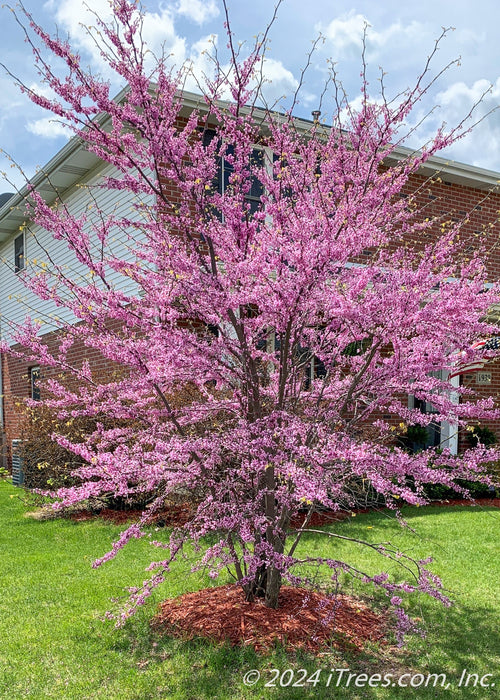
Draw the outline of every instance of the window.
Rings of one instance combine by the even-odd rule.
[[[438,413],[438,412],[430,402],[419,399],[415,397],[412,397],[413,401],[413,408],[417,409],[424,414],[430,417],[428,425],[426,427],[426,437],[421,439],[421,443],[418,443],[419,447],[427,448],[432,447],[439,447],[441,444],[441,422],[432,420],[431,415]]]
[[[14,270],[16,274],[24,269],[25,269],[25,240],[24,233],[22,233],[14,239]]]
[[[257,211],[261,198],[264,193],[264,188],[262,184],[255,175],[252,175],[251,182],[251,187],[244,200],[250,205],[250,215],[253,215]],[[251,159],[251,166],[254,168],[261,168],[264,164],[264,151],[259,149],[253,149]]]
[[[213,187],[219,194],[224,194],[230,186],[230,179],[234,169],[232,164],[225,157],[217,157],[217,172],[214,178]],[[257,210],[264,191],[262,183],[258,180],[256,176],[252,175],[250,189],[245,196],[245,202],[249,204],[249,215],[252,216]],[[264,150],[259,148],[253,148],[250,163],[252,167],[258,168],[263,166],[264,162]],[[203,133],[203,143],[206,147],[215,136],[216,132],[212,130],[205,130]],[[234,146],[228,145],[224,154],[232,159],[234,152]]]
[[[294,349],[294,353],[291,361],[296,370],[298,370],[303,378],[303,389],[310,389],[313,381],[319,379],[325,379],[328,373],[323,361],[311,352],[309,348],[298,345]],[[268,352],[274,352],[277,356],[280,353],[282,341],[282,334],[271,331],[263,342],[262,349],[267,349]]]
[[[40,392],[39,380],[40,380],[40,366],[34,366],[29,369],[30,391],[30,395],[33,400],[39,401],[41,397]]]
[[[408,400],[408,407],[411,409],[416,408],[429,417],[429,422],[425,429],[426,436],[421,435],[418,440],[414,441],[413,448],[415,450],[424,449],[430,447],[437,447],[449,449],[451,454],[457,454],[458,450],[458,435],[457,426],[447,421],[441,421],[432,420],[432,415],[438,413],[431,402],[421,400],[410,394]],[[459,393],[451,391],[450,398],[452,403],[459,404]],[[430,373],[443,380],[447,379],[447,374],[444,370],[437,373]],[[449,381],[454,388],[459,386],[459,377],[455,376]]]
[[[316,356],[314,354],[309,361],[309,358],[305,367],[305,379],[304,388],[309,389],[313,381],[317,379],[325,379],[327,376],[327,371],[323,361]],[[306,358],[310,353],[306,349],[303,356]]]

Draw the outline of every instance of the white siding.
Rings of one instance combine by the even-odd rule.
[[[19,234],[18,230],[0,248],[0,319],[2,338],[6,340],[10,338],[12,326],[16,326],[23,322],[26,316],[42,320],[44,324],[42,332],[46,333],[55,329],[61,321],[70,322],[75,320],[67,310],[56,307],[52,301],[42,301],[22,283],[22,279],[26,272],[14,273],[14,240]],[[114,191],[95,187],[104,175],[112,175],[113,171],[109,165],[99,170],[85,185],[75,188],[64,198],[69,211],[77,216],[87,211],[88,216],[98,220],[97,212],[120,217],[134,218],[130,191]],[[37,267],[45,263],[49,271],[52,267],[46,254],[73,279],[89,280],[87,269],[79,262],[64,240],[55,240],[48,231],[32,225],[25,229],[25,249],[26,265],[28,269],[36,262]],[[116,235],[112,236],[108,247],[118,256],[123,259],[130,259],[131,255],[125,233],[117,230]],[[136,291],[131,280],[117,273],[110,273],[108,279],[116,288],[129,293]],[[142,198],[143,203],[153,204],[153,200]],[[143,235],[137,234],[135,238],[138,244]]]

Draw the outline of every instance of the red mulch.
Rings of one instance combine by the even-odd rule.
[[[441,500],[437,501],[433,501],[428,505],[433,506],[470,506],[491,507],[495,507],[500,508],[500,498],[480,498],[473,501],[466,499]]]
[[[317,527],[327,525],[334,522],[344,520],[350,518],[353,514],[367,513],[378,509],[358,509],[351,511],[320,511],[314,513],[308,523],[308,527]],[[500,507],[500,498],[480,498],[473,501],[469,499],[456,499],[433,501],[425,506],[461,506]],[[292,528],[299,528],[304,524],[305,515],[299,515],[292,519],[291,524]]]
[[[203,590],[163,601],[153,623],[154,628],[185,639],[203,637],[218,641],[227,641],[232,645],[250,645],[259,651],[267,650],[279,641],[289,650],[303,649],[316,654],[328,645],[338,648],[362,649],[370,641],[383,641],[386,633],[386,618],[373,612],[361,602],[347,596],[339,595],[334,598],[304,589],[282,586],[279,598],[279,605],[276,610],[265,607],[263,601],[259,599],[252,603],[246,602],[241,588],[235,584]]]
[[[129,521],[139,520],[142,514],[142,510],[115,510],[107,508],[98,511],[91,511],[83,510],[71,514],[71,520],[82,521],[98,518],[118,524],[123,524]],[[152,523],[162,526],[181,526],[188,522],[193,515],[192,505],[188,503],[166,506],[152,518]],[[314,512],[307,527],[317,527],[347,519],[354,514],[367,513],[371,510],[366,508],[353,511],[326,511]],[[463,499],[432,501],[428,506],[463,506],[500,507],[500,498],[481,498],[474,501]],[[293,528],[300,528],[304,521],[305,515],[300,514],[290,521]]]
[[[143,510],[117,510],[106,508],[98,511],[83,510],[71,514],[70,519],[77,521],[84,521],[99,518],[115,524],[123,524],[129,521],[137,521],[142,517]],[[193,510],[191,504],[179,504],[166,507],[151,517],[151,522],[160,526],[179,526],[183,525],[191,519],[193,514]]]
[[[319,511],[313,513],[308,523],[307,527],[318,527],[350,518],[355,513],[365,513],[369,512],[369,509],[358,509],[355,511]],[[299,528],[304,524],[306,513],[300,514],[292,518],[290,523],[292,528]]]

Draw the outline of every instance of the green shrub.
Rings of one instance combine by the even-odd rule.
[[[463,496],[455,490],[439,484],[429,484],[425,486],[425,495],[431,500],[446,500],[461,499]],[[457,484],[463,488],[467,489],[473,498],[488,498],[495,497],[499,489],[493,489],[484,483],[461,480],[457,480]]]
[[[54,433],[61,435],[76,443],[84,441],[87,436],[95,431],[98,422],[108,427],[117,427],[119,422],[110,423],[109,419],[97,417],[78,417],[60,421],[52,410],[41,404],[35,406],[24,406],[19,455],[23,461],[24,485],[26,489],[55,490],[59,488],[77,485],[80,481],[74,471],[86,463],[61,446],[51,437]],[[93,499],[89,506],[93,510],[100,510],[104,507],[121,510],[142,508],[153,499],[154,493],[139,493],[125,498],[109,496]]]
[[[495,433],[491,429],[486,426],[482,426],[478,425],[473,428],[470,435],[470,439],[472,446],[476,447],[480,443],[487,447],[497,443],[497,438]]]

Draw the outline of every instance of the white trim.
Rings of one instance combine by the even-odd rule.
[[[441,424],[441,446],[448,449],[452,455],[458,455],[458,429],[457,424],[451,423],[448,421],[443,421]],[[454,405],[459,405],[459,393],[455,391],[450,393],[450,399]],[[458,375],[451,378],[449,381],[452,387],[459,387],[460,378]]]

